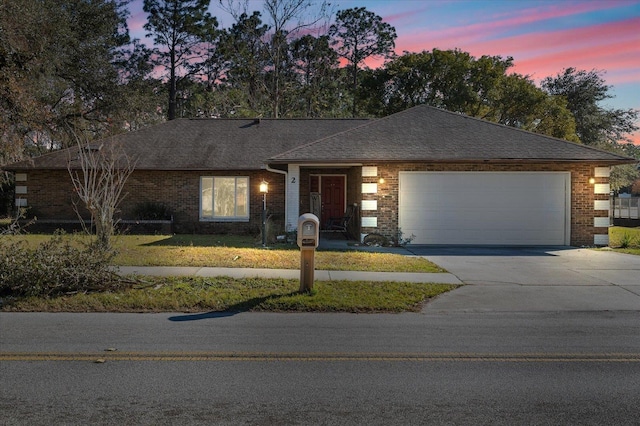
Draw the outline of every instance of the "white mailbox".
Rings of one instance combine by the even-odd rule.
[[[301,250],[314,250],[318,247],[319,241],[319,221],[318,217],[311,213],[305,213],[299,217],[298,222],[297,243]]]
[[[300,276],[300,292],[309,292],[313,289],[315,265],[315,250],[318,246],[319,242],[319,221],[318,217],[311,213],[307,213],[300,216],[298,220],[297,239],[297,243],[301,251]]]

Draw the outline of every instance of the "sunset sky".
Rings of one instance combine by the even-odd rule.
[[[613,87],[612,94],[616,96],[603,104],[608,107],[640,110],[640,0],[410,0],[339,0],[331,2],[337,10],[363,6],[380,16],[397,30],[396,52],[459,48],[477,57],[484,55],[497,55],[514,58],[513,72],[528,75],[537,82],[545,77],[555,75],[569,67],[585,70],[603,70],[606,82]],[[142,9],[142,0],[135,0],[129,7],[131,14],[129,26],[132,37],[144,39],[145,32],[142,28],[147,18]],[[223,27],[228,28],[233,20],[218,7],[219,1],[211,0],[211,14],[217,16]],[[261,8],[262,0],[250,0],[257,10]],[[634,143],[640,144],[640,131],[633,135]]]

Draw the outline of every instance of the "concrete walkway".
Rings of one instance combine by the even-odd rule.
[[[199,267],[169,267],[147,266],[132,266],[126,267],[122,266],[118,268],[121,274],[132,274],[152,276],[188,276],[209,277],[224,276],[234,278],[271,278],[300,279],[300,270],[276,269],[241,268]],[[452,274],[446,273],[416,273],[337,271],[315,270],[315,280],[322,281],[335,281],[339,280],[358,281],[387,281],[410,282],[455,284],[463,284],[460,280]]]

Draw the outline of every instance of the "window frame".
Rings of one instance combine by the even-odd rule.
[[[203,222],[249,222],[250,218],[250,176],[219,176],[209,175],[207,176],[200,176],[199,201],[199,220]],[[234,211],[237,215],[238,199],[238,180],[243,178],[246,182],[246,196],[245,200],[246,204],[246,215],[242,216],[215,216],[215,191],[216,179],[234,179]],[[204,201],[203,194],[204,185],[203,184],[205,179],[212,179],[211,193],[211,202],[210,209],[212,213],[210,216],[205,216],[203,206]]]

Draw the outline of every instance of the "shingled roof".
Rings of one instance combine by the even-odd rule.
[[[264,167],[266,159],[296,147],[357,126],[368,121],[363,119],[178,119],[128,133],[122,134],[113,139],[102,141],[104,144],[122,140],[124,151],[132,158],[136,158],[136,170],[256,170]],[[66,150],[58,151],[8,166],[7,170],[16,171],[34,169],[66,169],[70,158],[76,158],[77,146]]]
[[[365,123],[357,127],[293,149],[270,158],[269,164],[305,163],[402,162],[426,161],[431,162],[460,162],[497,161],[540,162],[558,161],[567,162],[592,162],[612,165],[635,162],[632,159],[582,145],[558,139],[427,106],[421,105],[387,117]]]
[[[557,162],[585,162],[609,165],[638,162],[636,160],[586,146],[422,105],[378,120],[347,119],[180,119],[120,135],[103,143],[122,141],[126,153],[136,160],[136,170],[256,170],[264,167],[266,163],[277,165],[291,163],[308,164],[313,163],[336,164],[370,162]],[[6,166],[5,170],[20,171],[35,169],[66,169],[70,158],[77,157],[75,147]]]

